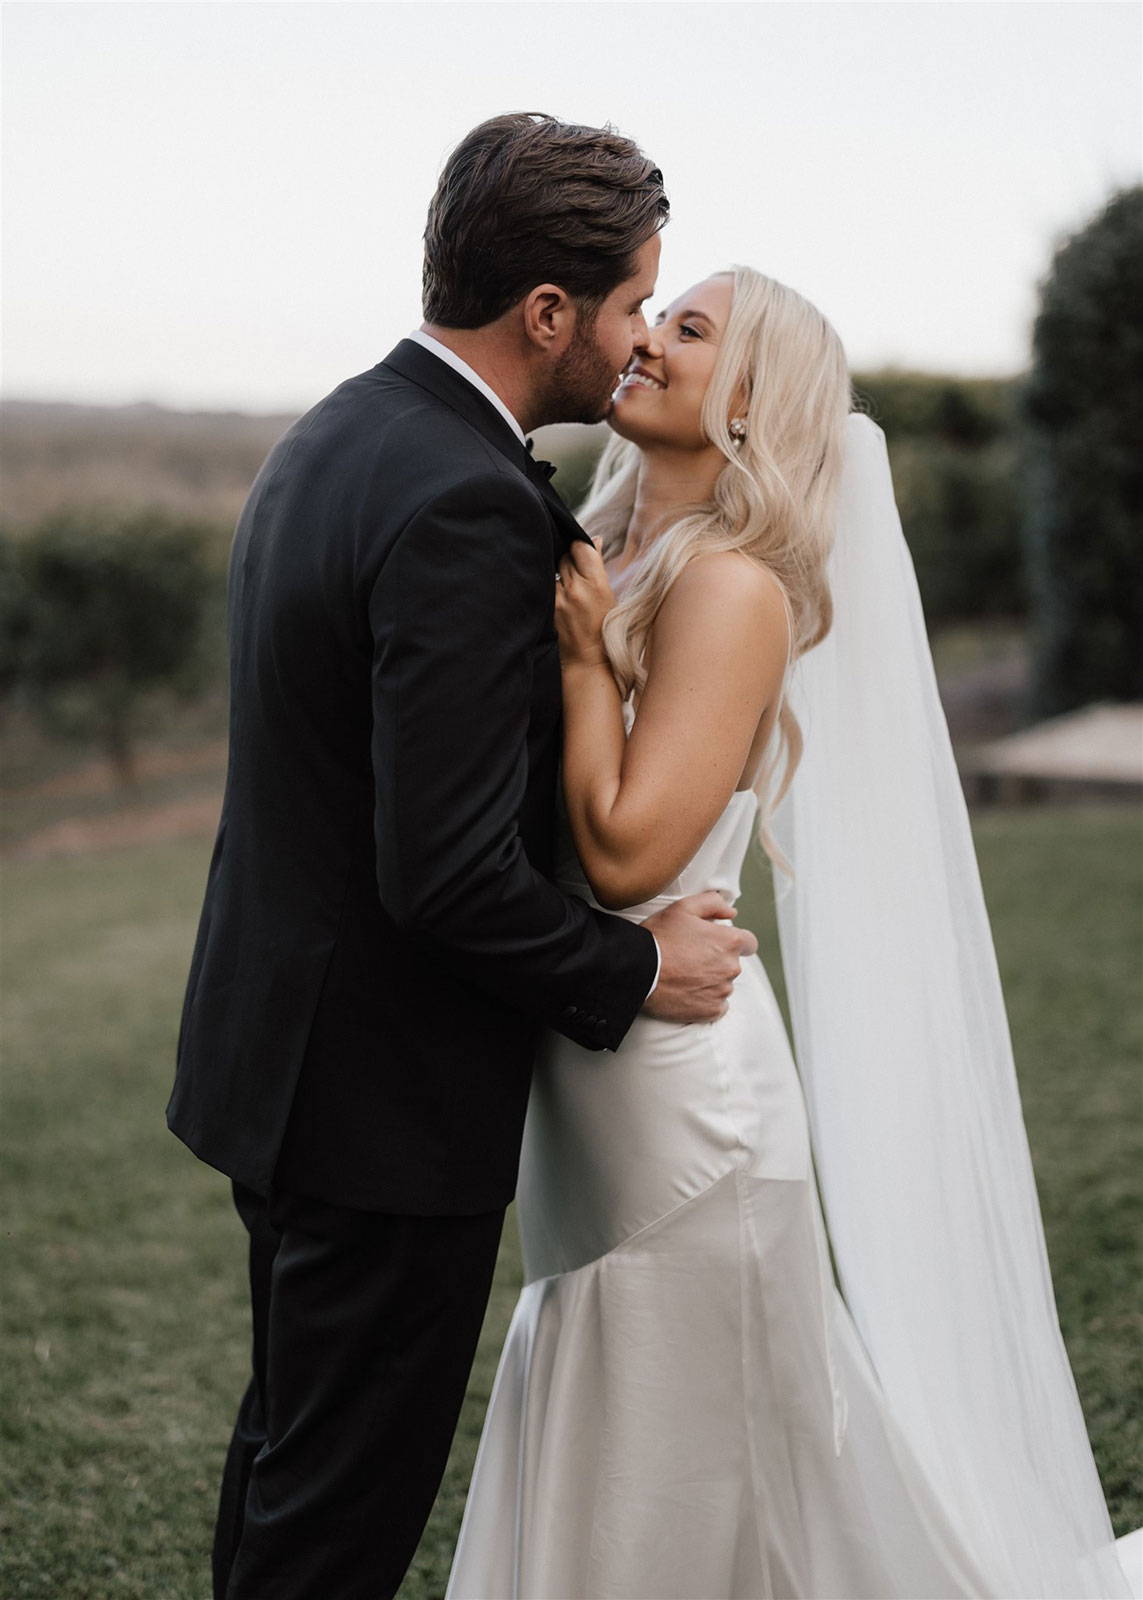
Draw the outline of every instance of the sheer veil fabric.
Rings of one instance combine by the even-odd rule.
[[[793,882],[776,872],[778,920],[798,1068],[806,1101],[815,1163],[842,1292],[899,1426],[927,1473],[943,1507],[999,1593],[1009,1597],[1131,1597],[1126,1541],[1114,1539],[1059,1325],[994,949],[967,814],[938,693],[913,566],[896,507],[884,436],[869,417],[851,415],[830,580],[836,610],[832,630],[794,669],[788,693],[805,735],[804,759],[772,822],[775,838],[795,869]]]

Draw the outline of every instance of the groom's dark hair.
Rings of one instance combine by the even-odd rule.
[[[473,129],[449,156],[430,206],[424,238],[423,309],[425,320],[444,327],[475,328],[494,321],[542,281],[554,282],[566,290],[590,319],[608,294],[635,271],[635,252],[666,222],[669,210],[661,173],[633,142],[613,129],[568,124],[538,112],[496,116]]]

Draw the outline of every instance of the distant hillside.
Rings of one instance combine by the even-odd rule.
[[[11,400],[0,403],[0,459],[3,523],[17,531],[64,507],[158,505],[174,513],[216,522],[227,542],[250,486],[269,449],[296,418],[291,414],[260,415],[237,412],[183,412],[154,405],[100,406]],[[578,496],[605,430],[559,425],[537,431],[537,453],[567,461]]]
[[[3,475],[2,506],[4,523],[18,529],[63,506],[161,506],[177,514],[205,518],[231,529],[258,468],[271,446],[294,420],[293,415],[255,415],[233,412],[182,412],[148,404],[108,407],[10,400],[0,404],[0,465]]]

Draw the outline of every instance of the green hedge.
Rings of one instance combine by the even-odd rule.
[[[987,616],[1023,617],[1029,602],[1021,543],[1022,504],[1017,436],[1018,400],[1016,380],[961,378],[888,369],[853,376],[858,404],[886,433],[903,527],[912,555],[929,624]],[[555,484],[572,509],[583,500],[605,433],[600,428],[597,440],[564,451]]]

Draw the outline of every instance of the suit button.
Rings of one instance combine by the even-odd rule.
[[[578,1007],[573,1004],[565,1007],[563,1014],[566,1018],[573,1018],[579,1014]]]

